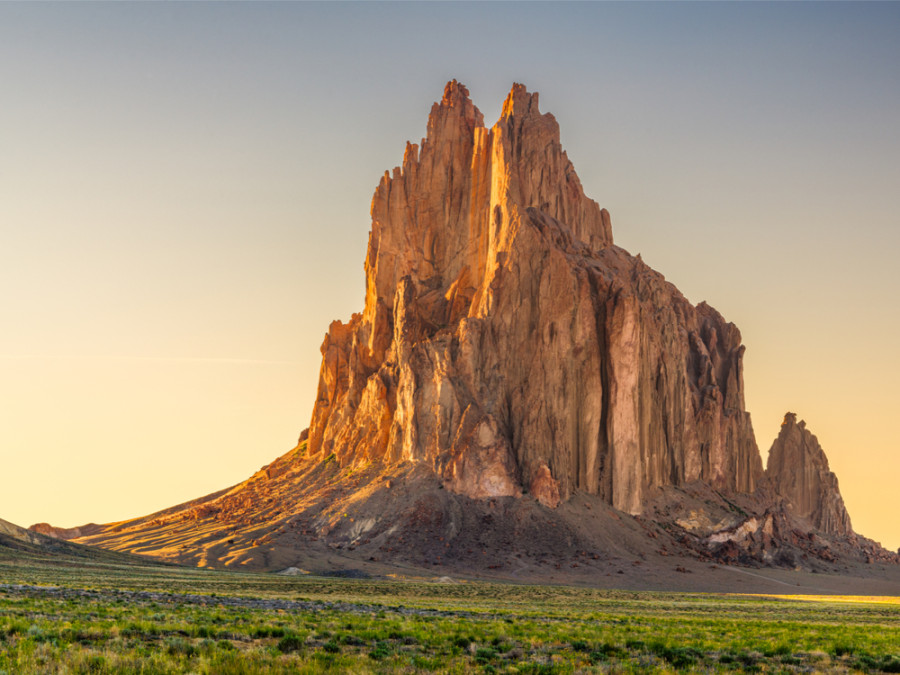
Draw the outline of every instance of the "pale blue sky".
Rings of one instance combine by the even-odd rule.
[[[900,291],[895,260],[900,248],[900,8],[896,3],[0,3],[0,280],[4,305],[0,341],[0,444],[4,473],[18,477],[0,493],[0,517],[27,525],[42,519],[65,525],[132,517],[235,483],[291,446],[310,415],[317,380],[319,345],[330,321],[361,309],[369,201],[382,173],[401,161],[405,141],[421,139],[430,107],[451,77],[464,82],[490,125],[513,81],[524,82],[561,123],[562,139],[588,194],[611,211],[615,240],[663,273],[693,301],[707,300],[742,329],[746,345],[747,400],[764,458],[786,410],[796,411],[819,437],[839,478],[856,529],[896,549],[900,542],[894,493],[900,462],[892,431],[899,377]]]

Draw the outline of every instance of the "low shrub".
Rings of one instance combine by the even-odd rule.
[[[887,673],[900,673],[900,658],[892,655],[884,657],[880,666],[880,670]]]
[[[304,642],[298,636],[292,635],[287,635],[280,639],[276,646],[277,650],[283,653],[289,653],[301,651],[304,646]]]
[[[483,647],[476,649],[475,655],[474,655],[476,662],[483,664],[492,661],[497,658],[498,652],[493,647]]]
[[[391,650],[388,644],[383,641],[379,641],[368,655],[368,656],[374,660],[381,660],[391,655]]]

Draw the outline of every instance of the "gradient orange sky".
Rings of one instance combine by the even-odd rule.
[[[320,357],[318,349],[330,321],[361,310],[369,202],[381,174],[401,161],[405,141],[423,137],[428,111],[451,77],[463,81],[491,124],[513,80],[541,93],[541,110],[554,113],[586,193],[611,211],[615,240],[675,283],[694,302],[707,300],[744,333],[746,397],[764,459],[788,409],[805,419],[826,450],[857,531],[895,549],[900,545],[896,412],[900,407],[900,283],[897,271],[900,236],[900,3],[782,3],[588,4],[0,3],[0,286],[4,295],[0,339],[0,517],[26,526],[43,520],[65,527],[142,515],[236,483],[293,446],[311,416]]]

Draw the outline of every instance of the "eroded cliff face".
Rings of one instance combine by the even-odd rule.
[[[638,514],[648,489],[701,480],[718,489],[751,493],[764,472],[743,398],[741,335],[705,302],[695,307],[658,273],[613,244],[609,214],[586,195],[562,147],[555,118],[538,110],[538,97],[517,83],[506,99],[500,119],[489,131],[463,85],[453,81],[432,109],[422,146],[407,144],[402,166],[384,175],[371,202],[372,227],[366,259],[366,307],[346,324],[334,321],[325,339],[318,394],[310,426],[308,458],[333,455],[342,466],[408,462],[429,465],[451,490],[475,498],[531,494],[551,508],[578,491],[599,495],[618,510]]]
[[[797,422],[796,413],[786,413],[778,436],[771,447],[767,461],[766,474],[776,493],[785,500],[788,510],[795,516],[804,519],[815,528],[825,533],[849,536],[853,534],[850,518],[846,510],[839,490],[837,477],[830,471],[828,461],[816,437],[807,429],[804,421]]]

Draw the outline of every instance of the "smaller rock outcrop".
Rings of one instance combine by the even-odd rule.
[[[28,529],[33,532],[59,539],[68,540],[92,535],[99,531],[102,527],[94,523],[91,523],[83,526],[70,528],[62,528],[54,526],[48,523],[38,523],[30,526]]]
[[[816,437],[807,429],[804,421],[797,422],[797,414],[789,412],[785,416],[780,432],[769,452],[766,474],[776,494],[784,500],[786,508],[796,517],[804,519],[813,527],[823,533],[847,536],[853,535],[851,522],[839,490],[837,477],[830,471],[828,461]]]
[[[560,504],[559,484],[552,476],[550,469],[543,463],[538,469],[530,485],[531,492],[538,502],[549,508],[555,508]]]

